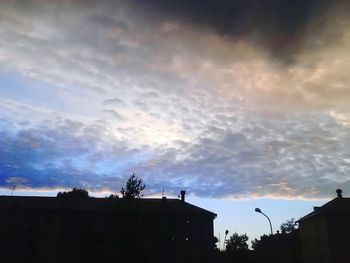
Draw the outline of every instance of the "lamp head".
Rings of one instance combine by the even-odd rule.
[[[262,212],[259,208],[255,208],[255,212],[262,213]]]

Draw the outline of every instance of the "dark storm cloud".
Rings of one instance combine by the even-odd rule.
[[[156,13],[165,20],[174,20],[181,21],[192,24],[199,27],[206,27],[214,30],[219,34],[234,38],[249,38],[258,42],[274,52],[274,55],[281,55],[286,52],[292,52],[297,50],[299,40],[302,36],[306,26],[314,16],[320,16],[332,6],[332,1],[316,0],[256,0],[252,1],[242,0],[219,0],[215,1],[211,0],[200,1],[192,0],[159,0],[147,1],[133,0],[134,5],[149,10],[153,10],[152,14]]]

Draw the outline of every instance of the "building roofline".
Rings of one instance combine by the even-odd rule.
[[[314,207],[314,211],[313,211],[296,221],[297,223],[302,222],[319,215],[325,214],[329,212],[329,210],[343,200],[347,201],[345,202],[350,202],[350,198],[345,197],[337,197],[322,205],[324,206],[318,207]]]
[[[171,211],[171,207],[175,208],[172,212],[179,213],[185,212],[193,214],[200,214],[207,215],[214,219],[217,215],[210,211],[175,198],[144,198],[128,200],[121,198],[110,199],[110,198],[93,197],[85,198],[63,197],[27,196],[0,196],[0,209],[6,207],[1,203],[7,202],[20,203],[28,201],[39,201],[39,203],[31,205],[27,202],[28,208],[42,208],[50,210],[54,210],[63,207],[60,205],[70,204],[66,206],[62,206],[66,209],[81,211],[100,209],[104,208],[109,209],[115,209],[114,204],[125,204],[129,203],[138,204],[145,204],[140,206],[146,212],[150,211],[151,212],[156,210],[157,206],[167,205],[167,210]],[[53,202],[53,205],[46,204],[46,202]]]

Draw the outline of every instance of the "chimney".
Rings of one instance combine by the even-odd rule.
[[[181,201],[184,202],[185,202],[185,197],[186,191],[182,190],[180,192],[181,197]]]
[[[342,198],[342,190],[341,189],[337,189],[336,191],[337,195],[338,198]]]

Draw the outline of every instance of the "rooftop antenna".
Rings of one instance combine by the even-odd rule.
[[[21,186],[25,183],[28,182],[28,179],[22,177],[18,177],[16,176],[14,177],[10,177],[5,180],[5,181],[11,185],[13,185],[12,192],[11,191],[11,196],[12,196],[16,188],[17,184],[20,186]]]
[[[12,196],[15,190],[16,186],[17,185],[14,185],[12,190],[11,195]]]
[[[162,195],[162,199],[164,196],[164,188],[163,186]]]

